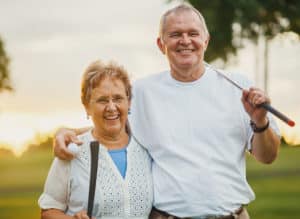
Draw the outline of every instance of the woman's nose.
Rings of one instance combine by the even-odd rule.
[[[117,109],[116,108],[116,102],[115,104],[113,100],[110,100],[107,104],[106,109],[110,111]]]

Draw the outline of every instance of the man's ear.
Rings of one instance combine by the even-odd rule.
[[[158,36],[157,41],[157,45],[162,53],[165,55],[165,49],[164,44],[160,36],[159,38]]]

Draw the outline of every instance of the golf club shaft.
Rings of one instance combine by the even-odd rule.
[[[275,116],[287,124],[292,127],[295,125],[295,122],[279,111],[277,110],[269,104],[267,103],[263,103],[259,105],[256,107],[261,107],[263,108],[274,115]],[[228,77],[222,72],[214,68],[210,65],[206,63],[205,65],[209,67],[215,71],[225,79],[229,82],[236,87],[241,90],[244,90],[241,86],[234,81],[232,80]]]

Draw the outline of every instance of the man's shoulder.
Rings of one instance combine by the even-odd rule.
[[[253,81],[252,81],[244,74],[240,72],[229,72],[228,76],[234,81],[244,88],[247,89],[252,86],[254,85]]]
[[[157,84],[157,82],[161,82],[169,73],[169,71],[162,71],[164,72],[155,73],[142,78],[136,80],[133,85],[134,88],[149,86],[151,86]]]
[[[250,88],[248,87],[253,86],[253,81],[250,80],[245,73],[236,71],[229,70],[218,69],[214,70],[211,71],[214,71],[218,77],[223,79],[224,77],[220,76],[223,75],[233,81],[239,85],[244,88]],[[220,73],[219,75],[217,72],[218,70]]]

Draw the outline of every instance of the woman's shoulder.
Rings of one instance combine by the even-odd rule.
[[[131,153],[138,155],[136,154],[140,154],[137,156],[141,156],[145,158],[150,156],[149,155],[147,149],[140,144],[138,140],[133,136],[131,136],[130,141],[128,145],[128,149],[126,150],[131,151],[133,152]]]
[[[77,136],[77,138],[83,143],[80,145],[78,145],[74,143],[70,143],[68,146],[68,149],[74,154],[76,159],[73,160],[79,160],[83,159],[84,160],[88,160],[89,158],[88,153],[89,155],[89,146],[91,141],[95,141],[94,140],[92,136],[91,132],[90,130],[82,134]]]
[[[94,140],[92,136],[90,129],[89,131],[83,133],[77,136],[78,140],[79,140],[82,142],[82,146],[81,144],[80,147],[84,147],[88,146],[90,142]],[[72,142],[68,145],[68,147],[73,146],[78,146],[78,145]]]
[[[85,142],[89,142],[94,140],[92,136],[91,130],[89,130],[77,136],[79,140],[83,141],[85,144]]]

